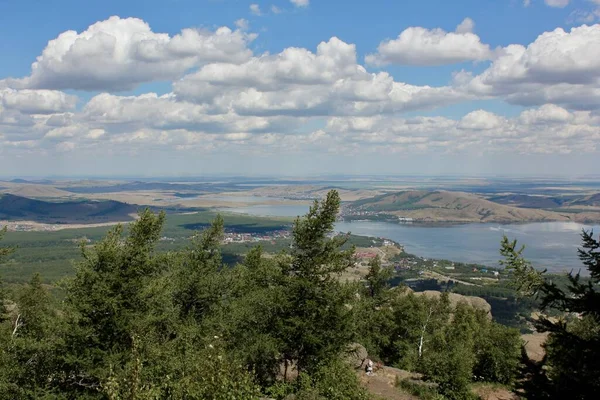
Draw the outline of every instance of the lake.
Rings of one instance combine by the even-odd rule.
[[[386,222],[354,221],[336,223],[336,230],[361,235],[387,238],[402,244],[407,252],[426,258],[447,259],[455,261],[497,266],[500,258],[499,250],[501,237],[505,234],[511,239],[517,239],[519,243],[527,245],[524,254],[536,267],[545,268],[553,272],[582,268],[577,256],[577,248],[580,244],[580,233],[582,229],[594,229],[594,232],[600,233],[600,227],[569,222],[546,222],[503,225],[499,224],[428,225],[400,224]],[[294,216],[306,214],[309,206],[295,205],[253,205],[248,207],[228,208],[227,211],[263,216]]]
[[[278,197],[255,196],[249,195],[242,195],[238,196],[234,195],[203,195],[190,199],[193,200],[204,199],[208,200],[228,202],[237,203],[262,203],[272,201],[284,200],[282,198]]]

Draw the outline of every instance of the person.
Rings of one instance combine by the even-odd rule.
[[[369,359],[368,358],[366,365],[366,374],[370,376],[371,375],[373,374],[373,361]]]

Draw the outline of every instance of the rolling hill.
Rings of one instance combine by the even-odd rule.
[[[493,202],[472,194],[461,192],[435,191],[421,191],[415,190],[382,195],[371,198],[356,201],[349,204],[349,209],[356,213],[361,211],[386,214],[409,218],[419,222],[491,222],[504,223],[546,221],[568,221],[572,220],[569,214],[536,209],[525,209]]]
[[[115,201],[92,201],[88,200],[61,202],[52,202],[37,200],[11,194],[1,194],[0,199],[0,220],[19,221],[31,221],[54,224],[73,224],[96,223],[126,221],[133,220],[132,214],[137,213],[137,206]]]

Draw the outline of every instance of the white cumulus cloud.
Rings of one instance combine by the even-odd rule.
[[[229,64],[221,63],[207,65],[174,84],[174,92],[178,99],[205,105],[216,111],[234,110],[238,113],[246,115],[329,115],[368,114],[434,107],[459,101],[464,95],[449,87],[416,86],[396,81],[386,72],[373,74],[357,63],[356,49],[354,45],[346,43],[335,37],[318,45],[316,53],[302,48],[287,48],[278,54],[257,56],[242,64]]]
[[[566,31],[561,28],[541,34],[535,41],[527,46],[517,45],[507,46],[486,70],[478,76],[469,77],[469,73],[460,73],[454,78],[458,85],[468,92],[484,96],[503,97],[514,103],[526,105],[537,105],[552,103],[569,108],[582,109],[592,109],[600,107],[600,57],[595,56],[600,53],[600,25],[588,26],[585,25]]]
[[[311,0],[291,0],[289,1],[297,7],[306,7],[309,5],[310,1]]]
[[[176,79],[191,68],[205,63],[221,61],[234,62],[243,62],[253,54],[246,46],[255,36],[222,27],[213,32],[194,29],[184,29],[181,33],[171,37],[167,34],[153,32],[147,23],[137,18],[126,18],[112,17],[106,20],[95,23],[82,32],[69,31],[62,33],[55,39],[49,41],[42,53],[32,65],[31,75],[22,79],[6,79],[0,82],[0,86],[11,86],[16,88],[51,89],[106,90],[110,91],[131,89],[144,82]]]
[[[66,111],[75,108],[77,101],[77,96],[68,95],[63,92],[52,90],[32,90],[26,89],[22,90],[6,89],[0,89],[0,103],[5,109],[18,111],[25,114],[49,114]]]
[[[249,8],[252,14],[260,16],[262,13],[259,5],[254,3],[249,6]]]
[[[565,7],[569,4],[570,0],[544,0],[545,4],[551,7],[558,8],[563,8]]]
[[[491,59],[492,55],[489,45],[482,43],[479,37],[471,31],[474,27],[473,20],[467,18],[457,27],[456,32],[447,32],[441,29],[428,29],[421,27],[410,27],[406,29],[395,39],[381,42],[376,53],[366,56],[366,63],[374,65],[384,65],[389,64],[430,66],[459,63],[469,61],[478,61]]]
[[[475,25],[474,21],[470,18],[466,18],[457,26],[456,31],[456,33],[462,34],[467,33],[471,33],[474,31]]]

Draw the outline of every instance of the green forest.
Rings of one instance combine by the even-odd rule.
[[[354,250],[345,236],[331,236],[340,205],[339,193],[331,191],[324,200],[315,202],[306,216],[295,220],[290,245],[273,256],[257,245],[233,267],[224,262],[222,254],[223,219],[218,215],[211,225],[196,234],[184,249],[164,250],[157,249],[165,224],[166,214],[144,210],[126,231],[118,225],[92,246],[81,245],[81,260],[77,263],[74,275],[61,280],[59,296],[51,293],[38,273],[19,291],[0,289],[0,399],[294,399],[301,400],[324,399],[354,400],[376,398],[361,384],[366,360],[412,372],[418,379],[397,380],[397,388],[424,399],[477,399],[473,385],[487,383],[504,387],[527,399],[580,399],[595,398],[600,391],[600,243],[585,231],[580,256],[591,277],[584,281],[577,275],[568,275],[568,285],[558,285],[524,259],[516,242],[501,242],[504,267],[512,270],[517,293],[540,304],[541,311],[553,309],[560,317],[539,318],[537,329],[550,333],[544,360],[536,364],[525,360],[519,331],[493,321],[487,313],[464,303],[453,304],[444,292],[437,298],[418,296],[405,286],[390,287],[391,271],[374,258],[364,281],[347,283],[338,277],[354,265]],[[0,248],[0,256],[5,258],[16,249],[9,246]]]

